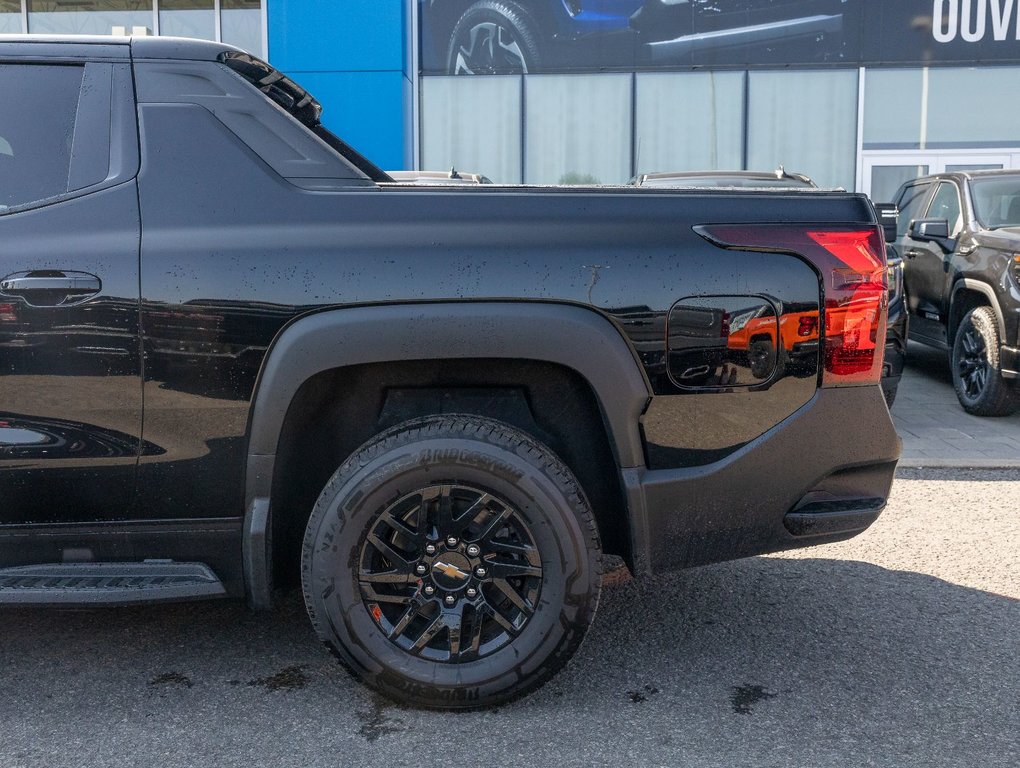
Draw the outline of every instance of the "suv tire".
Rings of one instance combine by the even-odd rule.
[[[539,37],[536,26],[527,12],[516,3],[500,0],[482,0],[470,6],[458,20],[452,32],[447,54],[447,73],[451,75],[468,74],[522,74],[535,73],[540,67]]]
[[[309,519],[302,549],[302,585],[307,610],[320,640],[358,678],[388,697],[429,709],[468,709],[499,704],[533,691],[553,676],[577,650],[595,615],[601,588],[601,551],[594,514],[574,475],[544,444],[505,423],[473,415],[432,416],[400,424],[367,442],[342,465],[325,486]]]
[[[1017,395],[1011,383],[1002,377],[999,357],[1000,343],[997,321],[992,309],[982,305],[970,311],[961,322],[957,330],[951,354],[951,370],[954,386],[960,403],[967,412],[979,416],[1008,416],[1017,409]]]

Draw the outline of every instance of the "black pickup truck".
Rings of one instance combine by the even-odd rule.
[[[0,104],[0,155],[0,605],[99,605],[242,596],[256,609],[269,608],[275,587],[301,586],[314,629],[355,675],[388,695],[428,707],[465,708],[505,701],[545,682],[577,649],[599,603],[603,552],[622,556],[637,576],[848,538],[872,524],[886,503],[900,449],[880,388],[887,293],[883,238],[868,199],[847,193],[699,192],[630,188],[436,187],[395,183],[322,126],[317,101],[262,61],[222,44],[168,39],[0,38]],[[712,317],[693,344],[680,318]],[[798,365],[782,365],[793,348]]]

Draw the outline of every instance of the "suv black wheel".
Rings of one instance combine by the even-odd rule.
[[[777,368],[778,359],[776,347],[770,338],[761,338],[750,341],[748,352],[749,367],[751,374],[756,379],[763,380],[770,377]],[[775,378],[781,378],[782,371],[778,371]]]
[[[1017,396],[1011,383],[1001,376],[999,357],[1000,342],[996,317],[990,307],[982,306],[971,310],[961,322],[957,330],[951,357],[952,377],[959,401],[968,413],[981,416],[1007,416],[1014,412],[1017,406]]]
[[[447,57],[447,72],[454,75],[465,74],[526,74],[536,72],[540,59],[537,30],[528,13],[515,3],[498,0],[483,0],[469,7],[454,26]]]
[[[508,424],[475,416],[439,416],[406,422],[370,440],[342,465],[323,490],[308,522],[302,553],[302,583],[307,609],[319,638],[357,677],[387,696],[428,708],[465,709],[504,702],[535,689],[551,677],[577,649],[594,617],[601,586],[601,554],[593,512],[571,471],[546,447]]]

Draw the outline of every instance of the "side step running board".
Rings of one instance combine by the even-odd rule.
[[[226,596],[226,590],[214,572],[206,564],[176,562],[164,560],[148,560],[138,563],[57,563],[0,568],[0,604],[105,606],[215,598]]]

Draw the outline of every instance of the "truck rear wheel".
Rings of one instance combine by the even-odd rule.
[[[545,446],[506,423],[474,416],[436,416],[403,423],[368,442],[338,469],[320,495],[307,526],[302,552],[302,583],[307,610],[319,638],[356,677],[391,698],[428,708],[464,709],[497,704],[532,691],[553,676],[578,648],[595,614],[601,588],[601,554],[594,515],[572,472]]]
[[[982,306],[970,311],[961,322],[957,331],[951,355],[951,365],[953,382],[960,403],[967,412],[979,416],[1008,416],[1016,410],[1018,398],[1011,383],[1002,377],[999,356],[1000,342],[996,317],[990,307]]]

